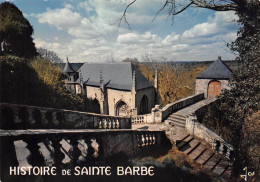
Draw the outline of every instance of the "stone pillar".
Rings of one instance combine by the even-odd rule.
[[[132,83],[131,98],[132,104],[131,109],[134,109],[132,110],[136,109],[136,73],[134,69],[132,79]],[[137,113],[138,115],[138,112]]]
[[[155,95],[155,104],[158,104],[158,99],[159,101],[158,94],[158,72],[156,68],[154,80]]]
[[[100,96],[101,94],[100,103],[100,113],[103,114],[108,115],[108,103],[107,90],[104,85],[103,81],[102,70],[100,72]]]
[[[158,123],[162,122],[162,111],[163,110],[159,109],[159,105],[155,105],[155,108],[152,109],[152,119],[153,123]]]

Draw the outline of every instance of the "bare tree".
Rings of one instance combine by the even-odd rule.
[[[38,48],[37,51],[39,55],[39,56],[52,62],[53,63],[62,63],[63,61],[55,52],[42,48]]]
[[[115,57],[114,56],[112,52],[110,55],[111,56],[107,56],[106,61],[108,63],[113,63],[117,62]]]
[[[187,9],[191,7],[197,8],[201,8],[210,9],[216,11],[237,11],[238,9],[243,7],[245,3],[246,3],[251,0],[184,0],[165,0],[161,1],[164,2],[162,6],[157,9],[159,10],[155,13],[155,17],[159,14],[164,10],[166,10],[167,11],[169,16],[173,18],[176,15],[181,13]],[[133,4],[138,2],[138,0],[133,0],[129,2],[124,10],[123,15],[119,18],[118,22],[118,26],[120,26],[122,22],[122,21],[126,23],[130,29],[130,25],[126,17],[127,11]]]

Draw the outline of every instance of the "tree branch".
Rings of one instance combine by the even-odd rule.
[[[130,25],[127,20],[126,17],[126,13],[129,7],[137,1],[135,0],[132,1],[132,2],[127,5],[123,13],[122,17],[118,20],[115,22],[118,22],[118,27],[120,27],[122,21],[123,21],[127,24],[129,29],[131,29]]]
[[[155,15],[152,21],[154,21],[157,16],[168,6],[168,10],[169,16],[174,16],[181,13],[191,6],[194,7],[209,9],[216,11],[236,11],[238,7],[239,3],[239,0],[214,1],[210,0],[190,0],[190,2],[183,7],[181,9],[180,6],[182,5],[176,6],[176,4],[175,4],[177,0],[165,0],[165,2]],[[118,23],[118,27],[120,27],[122,21],[123,21],[127,24],[129,29],[130,29],[130,25],[127,20],[126,18],[126,14],[129,7],[134,4],[137,0],[134,0],[130,2],[126,7],[121,18],[117,21]],[[227,4],[222,4],[225,3]],[[178,11],[176,10],[179,9]]]

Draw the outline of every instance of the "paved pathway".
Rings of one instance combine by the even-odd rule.
[[[210,98],[212,99],[205,99],[194,104],[187,107],[176,112],[175,114],[181,115],[185,116],[191,112],[195,111],[201,107],[210,103],[216,100],[215,98]]]

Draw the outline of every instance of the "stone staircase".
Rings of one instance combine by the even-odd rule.
[[[175,142],[178,149],[180,151],[186,154],[186,155],[212,172],[216,174],[225,181],[227,181],[230,177],[232,172],[233,166],[232,162],[228,160],[225,156],[213,151],[210,146],[209,146],[203,141],[187,133],[185,129],[184,129],[180,131],[182,132],[177,132],[175,136],[171,135],[169,136],[171,140]]]
[[[205,99],[171,114],[165,121],[166,133],[169,139],[175,143],[179,151],[183,152],[190,158],[212,172],[216,174],[225,181],[228,181],[231,175],[233,167],[233,163],[224,155],[222,155],[215,151],[204,141],[189,134],[185,128],[186,122],[186,117],[190,112],[195,110],[213,101],[213,99]]]
[[[174,126],[180,129],[184,129],[185,128],[186,120],[185,116],[179,114],[173,113],[175,114],[171,114],[165,121],[165,123],[171,126]]]

